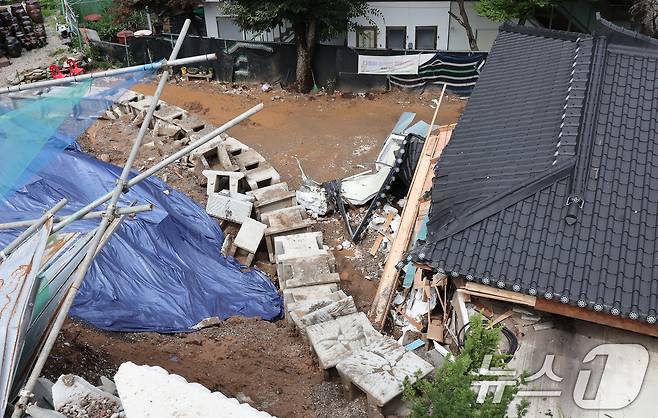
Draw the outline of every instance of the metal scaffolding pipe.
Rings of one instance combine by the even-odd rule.
[[[0,261],[4,261],[8,255],[26,240],[40,227],[58,211],[67,204],[68,200],[64,198],[59,201],[54,207],[48,210],[26,230],[17,237],[0,252]]]
[[[178,66],[211,61],[217,59],[217,54],[208,54],[178,59],[172,59],[154,63],[127,67],[90,73],[76,76],[67,77],[59,79],[47,80],[30,83],[21,84],[0,89],[0,94],[23,91],[47,87],[69,84],[88,80],[133,73],[137,72],[156,71],[163,68],[168,69]]]
[[[131,168],[138,153],[156,107],[169,76],[169,71],[165,70],[162,74],[157,88],[141,127],[135,139],[130,153],[122,171],[121,176],[111,194],[110,202],[106,210],[106,215],[102,217],[99,227],[92,240],[89,248],[76,274],[72,285],[62,303],[62,307],[57,316],[25,386],[11,418],[19,418],[22,414],[32,391],[54,345],[79,288],[94,260],[106,230],[116,215],[115,211],[117,203],[122,192],[128,188],[127,183]],[[175,60],[181,48],[182,44],[191,23],[191,19],[186,19],[169,60]]]
[[[129,215],[149,211],[153,209],[153,204],[146,204],[144,205],[117,208],[116,215]],[[15,229],[29,227],[36,223],[40,222],[40,218],[35,220],[30,220],[18,221],[0,224],[0,230]],[[95,211],[87,214],[79,219],[90,219],[99,218],[105,215],[106,211],[102,210],[103,211]],[[67,218],[66,216],[58,216],[54,218],[54,224],[61,222]]]
[[[161,170],[168,165],[187,155],[216,137],[263,109],[262,103],[255,106],[206,135],[178,151],[147,170],[139,174],[127,182],[127,187],[131,187]],[[81,218],[108,200],[112,197],[112,192],[109,192],[72,214],[68,216],[53,228],[53,232],[57,232],[67,226],[71,223]]]

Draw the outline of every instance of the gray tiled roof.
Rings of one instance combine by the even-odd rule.
[[[455,275],[494,286],[654,323],[658,306],[658,45],[616,29],[605,22],[605,30],[594,36],[502,26],[477,86],[436,168],[427,240],[412,251],[413,258]]]

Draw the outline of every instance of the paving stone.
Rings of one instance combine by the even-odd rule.
[[[334,367],[341,361],[357,352],[367,345],[372,343],[382,338],[382,335],[373,328],[365,313],[361,312],[345,316],[330,321],[309,326],[305,329],[310,343],[318,358],[320,365],[323,369],[328,369]]]
[[[250,218],[253,207],[253,203],[249,201],[250,197],[239,193],[229,193],[213,193],[209,195],[206,208],[206,212],[210,215],[217,218],[241,224],[245,221],[243,220]]]
[[[245,218],[241,227],[233,243],[233,245],[246,251],[251,254],[255,254],[263,237],[266,227],[267,226],[251,218]]]
[[[324,249],[322,232],[309,232],[300,234],[281,236],[274,238],[274,246],[277,262],[281,262],[297,258],[310,257],[328,254],[328,251]]]
[[[381,407],[394,398],[402,393],[402,382],[408,377],[412,383],[417,380],[416,373],[419,372],[420,377],[426,376],[433,370],[433,366],[412,352],[408,351],[393,339],[386,337],[369,343],[359,351],[342,359],[336,367],[341,376],[355,385],[367,394],[370,401]]]

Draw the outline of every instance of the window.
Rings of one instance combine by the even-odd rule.
[[[356,44],[357,48],[377,48],[377,28],[373,26],[366,27],[364,26],[356,28]]]
[[[386,48],[391,49],[405,49],[406,39],[406,27],[402,26],[394,26],[390,27],[386,27]]]
[[[416,26],[416,49],[423,50],[435,50],[437,43],[437,26]]]

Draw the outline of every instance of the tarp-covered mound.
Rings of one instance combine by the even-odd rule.
[[[78,294],[71,315],[105,330],[175,332],[186,331],[203,319],[214,316],[224,319],[233,316],[261,317],[266,320],[281,319],[283,310],[281,299],[271,281],[260,271],[241,272],[239,264],[233,258],[227,259],[219,254],[224,237],[217,224],[198,205],[157,178],[152,177],[133,188],[121,198],[121,205],[153,203],[154,211],[139,214],[135,219],[126,219],[97,257]],[[0,201],[0,222],[35,219],[65,196],[70,202],[59,215],[70,213],[109,191],[120,174],[120,168],[97,160],[90,156],[74,150],[67,150],[55,156],[26,184],[5,200]],[[64,231],[89,231],[98,225],[98,220],[77,221]],[[4,246],[21,231],[0,231],[0,244]]]

